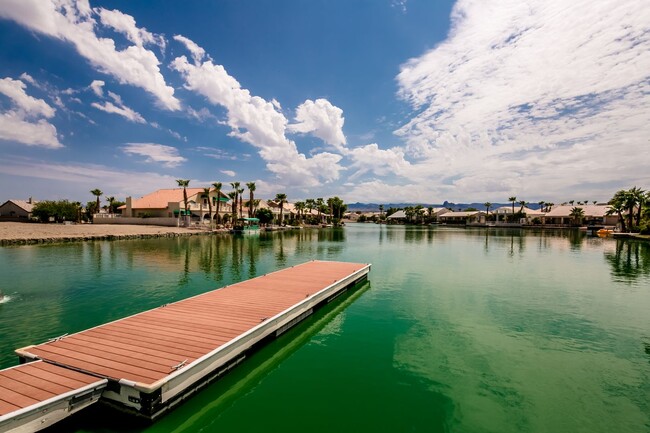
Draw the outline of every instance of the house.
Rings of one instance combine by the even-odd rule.
[[[27,200],[11,199],[0,205],[0,219],[25,220],[31,219],[33,207],[36,203],[31,197]]]
[[[529,208],[525,206],[515,205],[514,210],[514,214],[520,212],[526,215],[519,221],[513,221],[516,223],[520,223],[531,224],[534,218],[541,218],[546,214],[540,210],[536,210]],[[491,213],[496,217],[495,221],[498,223],[507,221],[507,216],[513,214],[512,210],[512,206],[503,206],[493,210]]]
[[[483,211],[448,211],[438,217],[438,221],[443,223],[452,224],[484,224],[486,220],[486,213]]]
[[[403,222],[407,219],[406,214],[404,210],[399,210],[395,212],[386,217],[387,221],[399,222]]]
[[[594,225],[615,226],[619,223],[617,214],[607,215],[611,206],[604,204],[586,204],[584,205],[561,205],[553,207],[550,211],[545,214],[543,220],[544,224],[549,225],[569,225],[573,224],[574,220],[571,214],[572,208],[581,208],[584,213],[581,224],[586,225]]]
[[[183,188],[176,188],[172,189],[161,189],[149,194],[134,200],[130,197],[126,197],[126,204],[118,208],[121,210],[124,217],[141,217],[174,218],[184,214],[185,206],[183,192]],[[186,188],[188,204],[188,210],[192,218],[203,220],[215,219],[217,208],[216,210],[217,195],[215,190],[210,191],[209,197],[205,196],[203,188]],[[222,191],[219,198],[221,203],[219,211],[220,217],[232,213],[232,208],[228,198]],[[208,200],[212,200],[212,214],[210,214]]]

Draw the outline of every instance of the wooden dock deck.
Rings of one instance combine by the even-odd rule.
[[[219,376],[242,360],[248,351],[266,338],[277,336],[309,315],[319,306],[329,301],[343,291],[366,279],[371,265],[355,263],[312,261],[186,299],[42,344],[19,349],[15,352],[25,361],[38,359],[63,367],[107,379],[108,383],[102,397],[129,410],[153,419],[209,380]]]
[[[0,432],[22,431],[28,432],[42,429],[97,401],[108,381],[104,379],[82,373],[40,361],[36,361],[6,369],[0,371]]]

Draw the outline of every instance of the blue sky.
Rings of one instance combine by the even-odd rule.
[[[175,186],[175,178],[191,179],[190,186],[207,186],[213,182],[256,182],[258,197],[272,197],[283,191],[291,200],[338,195],[347,201],[380,202],[506,201],[510,195],[530,201],[607,200],[617,189],[650,185],[650,10],[643,0],[592,1],[534,0],[417,0],[154,1],[0,0],[0,201],[11,198],[67,198],[84,202],[94,199],[87,191],[96,188],[121,199]]]

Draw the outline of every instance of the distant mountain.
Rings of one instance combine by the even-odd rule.
[[[435,207],[441,207],[450,208],[455,211],[462,210],[469,208],[474,208],[480,210],[485,210],[484,203],[457,203],[445,201],[442,203],[433,204],[417,203],[383,203],[384,210],[391,208],[404,208],[410,206],[422,205],[425,209],[430,206]],[[363,203],[357,202],[347,204],[348,208],[348,211],[355,212],[359,211],[364,212],[379,212],[379,204],[375,203]],[[504,206],[512,207],[511,201],[506,203],[492,203],[491,210]],[[537,210],[540,206],[536,203],[531,203],[526,205],[531,209]],[[515,210],[520,207],[520,203],[515,203]]]

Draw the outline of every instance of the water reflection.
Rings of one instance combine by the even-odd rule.
[[[611,266],[611,273],[615,281],[632,282],[636,281],[641,276],[646,276],[650,275],[650,243],[626,240],[616,240],[616,247],[614,252],[605,251],[604,255],[606,262]]]

